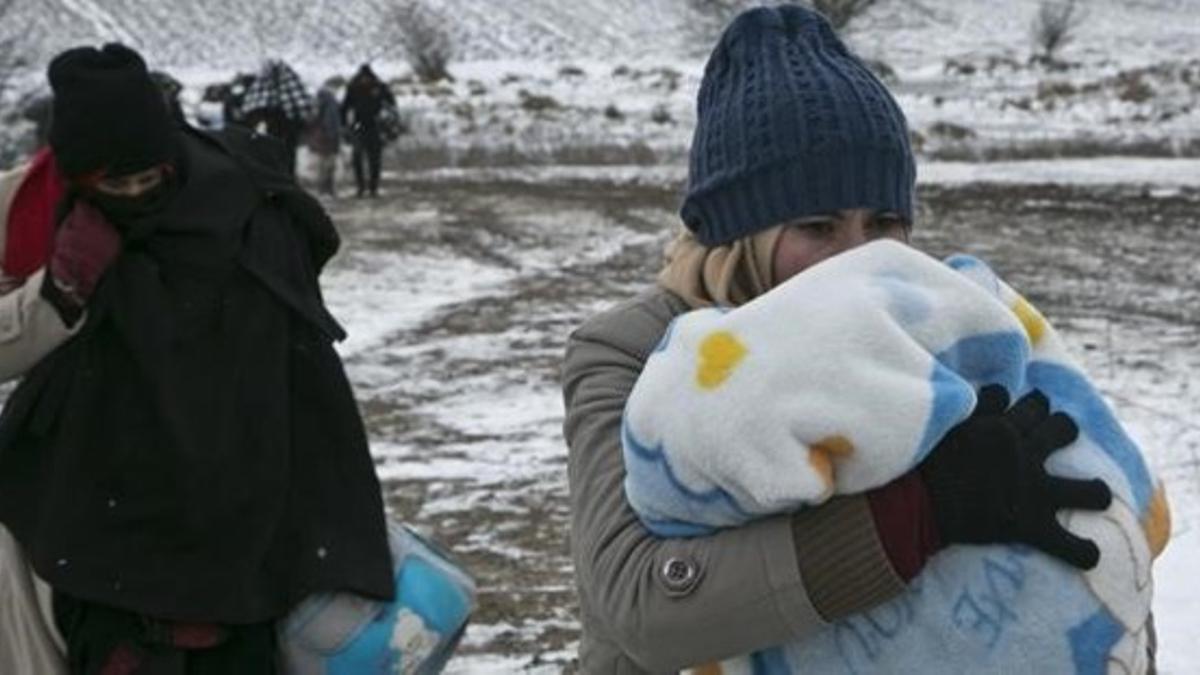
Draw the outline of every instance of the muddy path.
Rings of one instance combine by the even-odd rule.
[[[566,450],[560,436],[559,362],[568,333],[593,312],[635,293],[654,277],[674,216],[676,191],[666,186],[577,181],[550,184],[458,178],[449,180],[400,175],[375,201],[343,200],[330,205],[346,244],[325,278],[331,304],[353,333],[359,327],[373,336],[343,351],[371,434],[388,504],[399,517],[434,534],[469,566],[481,584],[481,608],[452,670],[459,672],[510,672],[524,667],[544,673],[569,670],[578,630],[567,542]],[[981,187],[923,188],[915,244],[936,255],[966,250],[989,261],[1059,326],[1105,390],[1139,408],[1136,423],[1151,442],[1171,445],[1159,460],[1178,504],[1177,523],[1200,522],[1200,428],[1200,286],[1200,193],[1149,194],[1139,188]]]

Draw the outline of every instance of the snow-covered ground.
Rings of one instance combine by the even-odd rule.
[[[557,370],[567,332],[590,314],[637,291],[652,279],[672,223],[681,172],[677,169],[637,167],[417,170],[389,175],[386,197],[376,202],[341,201],[331,205],[346,235],[346,247],[327,274],[328,299],[352,334],[343,351],[367,418],[389,504],[398,515],[426,529],[461,555],[482,583],[482,609],[450,671],[457,673],[560,672],[570,668],[578,627],[567,548],[566,476]],[[1200,647],[1194,639],[1200,605],[1192,579],[1200,560],[1200,326],[1200,220],[1200,176],[1193,161],[1127,162],[1120,158],[1090,162],[928,166],[921,191],[922,217],[915,243],[937,255],[965,249],[990,260],[1054,320],[1161,471],[1173,506],[1174,538],[1155,569],[1160,672],[1181,675],[1200,669]]]
[[[567,505],[557,370],[566,334],[585,317],[639,289],[653,277],[672,222],[707,44],[680,0],[524,0],[430,0],[456,18],[454,82],[416,83],[394,51],[379,57],[387,0],[265,0],[259,1],[17,0],[20,21],[0,26],[0,39],[20,26],[30,66],[0,96],[0,169],[28,142],[29,127],[16,118],[20,102],[44,87],[44,60],[66,45],[112,39],[130,41],[185,83],[184,105],[196,121],[212,115],[200,92],[279,53],[293,62],[310,86],[349,73],[370,55],[391,83],[414,130],[391,153],[385,199],[330,203],[347,244],[325,277],[328,300],[351,334],[341,347],[370,429],[389,507],[458,551],[481,581],[481,610],[450,670],[457,673],[559,672],[570,667],[579,626],[566,546]],[[1160,673],[1200,673],[1200,592],[1192,581],[1200,562],[1200,254],[1200,0],[1091,0],[1076,39],[1062,51],[1063,68],[1030,65],[1028,28],[1039,0],[883,0],[846,33],[855,51],[894,70],[890,83],[907,114],[922,161],[919,245],[937,254],[967,250],[991,261],[1057,323],[1168,481],[1175,537],[1156,567]]]
[[[495,181],[422,180],[407,176],[399,183],[388,181],[384,200],[333,204],[347,246],[326,275],[327,300],[353,335],[342,349],[367,420],[389,504],[402,517],[427,529],[462,557],[481,581],[481,610],[464,643],[465,656],[454,662],[454,672],[512,672],[537,661],[545,664],[542,672],[557,672],[571,657],[578,624],[566,544],[565,450],[560,433],[562,411],[556,373],[566,334],[581,318],[640,282],[647,252],[658,248],[662,218],[672,199],[663,189],[608,186],[598,201],[595,187],[533,186]]]
[[[439,170],[388,173],[382,200],[329,202],[345,242],[324,278],[328,302],[351,334],[340,347],[367,421],[389,508],[454,549],[481,583],[481,607],[450,673],[555,673],[570,670],[579,631],[566,541],[568,514],[558,369],[566,334],[589,315],[636,292],[653,278],[672,223],[682,171],[677,167],[569,167]],[[1200,563],[1200,288],[1200,174],[1193,160],[1130,161],[1118,159],[971,165],[929,163],[923,166],[916,245],[938,255],[965,249],[989,260],[1056,323],[1155,463],[1168,488],[1174,522],[1172,541],[1155,568],[1160,673],[1183,675],[1200,670],[1200,594],[1193,580]]]

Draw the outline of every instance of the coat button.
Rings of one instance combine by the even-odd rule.
[[[660,580],[669,594],[679,596],[685,595],[692,591],[698,582],[700,574],[698,565],[692,559],[681,557],[673,557],[666,560],[660,571]]]

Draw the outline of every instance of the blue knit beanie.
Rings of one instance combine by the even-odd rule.
[[[742,13],[726,29],[707,64],[697,102],[697,125],[691,147],[688,190],[681,208],[681,218],[705,246],[725,244],[775,225],[807,216],[854,208],[892,211],[912,223],[915,170],[905,118],[889,91],[847,48],[823,17],[807,8],[791,5],[771,8],[755,8]]]

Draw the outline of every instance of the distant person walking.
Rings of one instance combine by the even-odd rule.
[[[316,114],[309,138],[309,147],[317,157],[318,167],[318,192],[331,197],[336,197],[335,181],[342,128],[340,105],[336,95],[334,81],[330,79],[321,87],[317,95]]]
[[[297,73],[282,60],[268,60],[248,90],[241,107],[245,124],[252,129],[263,131],[283,142],[286,149],[287,165],[291,173],[295,174],[296,156],[301,134],[313,113],[313,100]]]
[[[22,117],[35,125],[35,149],[40,149],[48,145],[48,138],[52,115],[52,104],[53,100],[51,94],[40,94],[25,104],[21,111]]]
[[[247,94],[256,79],[254,75],[246,73],[240,73],[229,83],[225,85],[215,85],[209,96],[214,101],[220,102],[222,107],[222,126],[234,125],[249,126],[245,118],[244,104]]]
[[[169,74],[163,71],[150,71],[150,77],[160,91],[173,121],[178,125],[187,125],[186,116],[183,111],[180,98],[183,90],[183,84]]]
[[[341,106],[342,121],[350,131],[353,147],[352,157],[358,197],[378,195],[382,152],[389,135],[387,131],[387,118],[398,121],[395,98],[391,92],[368,65],[364,64],[351,80]]]

